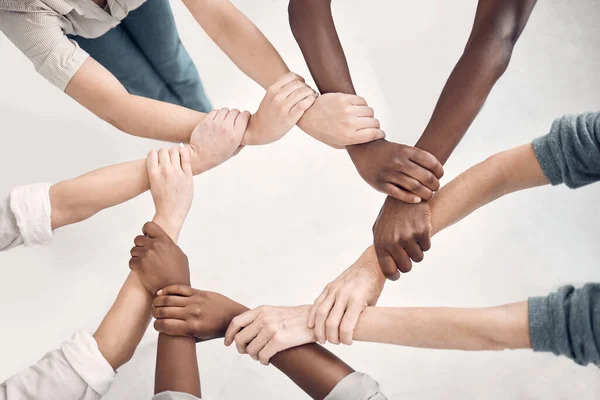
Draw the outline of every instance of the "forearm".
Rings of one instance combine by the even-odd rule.
[[[196,20],[209,36],[219,47],[236,65],[246,75],[266,89],[279,78],[290,71],[278,52],[258,28],[239,10],[229,0],[184,0],[185,4]]]
[[[302,52],[313,78],[322,94],[329,93],[337,93],[356,94],[352,81],[346,58],[336,30],[331,10],[331,0],[290,0],[288,9],[290,25],[295,38]]]
[[[539,164],[531,144],[526,144],[497,154],[470,168],[440,189],[430,202],[432,223],[432,235],[461,220],[477,209],[509,193],[533,187],[544,185],[549,183]]]
[[[129,94],[119,81],[107,70],[93,59],[89,57],[71,80],[66,88],[66,93],[90,111],[119,129],[131,135],[173,142],[188,142],[194,128],[203,118],[205,114],[168,103]]]
[[[150,311],[152,299],[134,271],[128,276],[115,301],[93,336],[97,342],[99,350],[115,371],[131,359],[146,330],[150,320]]]
[[[105,167],[85,174],[79,177],[57,183],[50,188],[51,216],[51,225],[53,230],[64,226],[85,220],[102,210],[122,203],[135,197],[149,189],[149,184],[145,160],[138,160]]]
[[[196,355],[196,344],[194,338],[184,337],[169,336],[165,334],[160,334],[158,340],[157,355],[155,377],[155,394],[167,391],[171,391],[185,393],[200,397],[201,393],[199,373]]]
[[[445,163],[476,117],[496,82],[501,77],[508,66],[514,46],[525,26],[536,0],[510,0],[499,2],[480,0],[478,5],[473,30],[463,53],[447,81],[443,89],[427,127],[415,146],[431,153],[443,164]]]
[[[527,302],[520,302],[497,307],[476,309],[446,308],[391,308],[369,307],[362,313],[354,333],[354,339],[360,341],[384,343],[423,348],[468,350],[473,351],[531,348],[529,333],[528,313]]]
[[[271,360],[272,364],[287,376],[313,399],[322,399],[326,397],[339,382],[354,371],[354,370],[337,357],[322,346],[315,344],[308,344],[286,350],[275,355]]]

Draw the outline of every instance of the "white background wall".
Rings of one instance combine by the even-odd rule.
[[[196,198],[179,243],[190,257],[195,286],[221,292],[249,306],[264,304],[298,304],[311,302],[327,282],[352,263],[371,241],[371,226],[384,198],[362,181],[344,151],[330,150],[295,129],[282,140],[267,147],[247,149],[222,167],[196,178]],[[547,187],[512,195],[489,206],[435,238],[425,261],[397,283],[388,284],[379,305],[394,306],[488,306],[544,294],[563,284],[599,281],[598,255],[600,184],[576,191]],[[128,272],[128,252],[143,223],[153,215],[151,197],[146,195],[57,232],[53,246],[14,250],[0,255],[0,381],[30,365],[80,327],[93,331],[109,307]],[[335,18],[359,93],[374,107],[390,140],[413,144],[422,132],[444,83],[466,43],[477,1],[343,1],[334,1]],[[447,164],[444,182],[495,152],[527,142],[547,131],[553,119],[563,114],[600,109],[600,30],[597,23],[599,1],[540,1],[513,55],[512,63],[469,132]],[[142,157],[159,143],[127,136],[100,120],[41,79],[7,39],[0,35],[0,194],[16,185],[42,181],[56,182],[105,165]],[[469,354],[356,343],[351,347],[329,347],[356,369],[373,374],[391,399],[485,398],[490,399],[596,399],[600,394],[600,375],[596,367],[582,368],[565,359],[523,351]],[[300,399],[307,397],[273,367],[266,368],[215,341],[197,347],[205,399],[273,398]],[[173,4],[182,38],[198,66],[214,105],[256,110],[263,90],[240,73],[195,23],[180,1]],[[309,74],[289,28],[285,1],[235,1],[274,44],[292,69],[309,79]],[[146,399],[152,394],[156,335],[149,331],[134,360],[121,370],[108,399]]]

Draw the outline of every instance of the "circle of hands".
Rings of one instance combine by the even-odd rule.
[[[151,151],[146,159],[151,191],[156,208],[155,220],[144,225],[143,234],[135,238],[129,265],[153,297],[152,315],[155,319],[154,328],[161,333],[174,336],[188,336],[200,341],[223,338],[227,346],[234,344],[239,352],[248,355],[266,365],[278,352],[308,343],[352,344],[354,330],[365,307],[376,305],[387,278],[395,280],[412,268],[412,261],[419,263],[430,246],[431,224],[430,210],[427,202],[438,188],[443,169],[436,158],[420,149],[387,141],[372,110],[362,97],[337,93],[319,95],[299,76],[290,72],[270,86],[256,113],[224,108],[208,113],[191,134],[190,143],[186,146]],[[237,154],[247,145],[260,145],[273,142],[283,137],[295,125],[316,139],[334,148],[355,147],[351,157],[361,177],[376,189],[388,195],[373,228],[375,245],[365,250],[358,260],[325,287],[313,304],[289,307],[266,306],[250,309],[219,293],[191,288],[188,258],[176,243],[182,226],[191,206],[194,192],[193,176],[215,167]]]

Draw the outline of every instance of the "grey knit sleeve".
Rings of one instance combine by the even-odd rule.
[[[553,122],[550,132],[546,135],[533,140],[533,147],[538,160],[546,176],[552,185],[564,183],[571,188],[578,188],[600,180],[600,112],[591,112],[578,115],[567,115],[557,119]]]
[[[528,300],[530,336],[533,350],[540,352],[551,352],[557,355],[564,355],[582,366],[591,363],[600,366],[600,284],[589,284],[577,289],[572,286],[563,286],[556,292],[552,293],[546,297],[533,297]]]

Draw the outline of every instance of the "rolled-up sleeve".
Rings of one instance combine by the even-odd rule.
[[[600,366],[600,284],[593,283],[577,289],[572,286],[565,286],[545,297],[533,297],[528,300],[529,315],[530,337],[533,350],[540,352],[551,352],[557,355],[564,355],[582,366],[592,363]]]
[[[116,374],[112,368],[99,351],[96,341],[89,333],[81,331],[75,334],[72,339],[64,343],[61,348],[48,353],[37,363],[15,375],[0,385],[0,400],[74,399],[81,400],[99,400],[107,393]]]
[[[360,372],[353,372],[340,381],[328,395],[324,400],[388,400],[380,390],[378,382],[368,375]]]
[[[0,10],[0,28],[9,40],[30,60],[41,75],[62,91],[64,91],[70,81],[89,56],[76,42],[68,38],[61,27],[62,16],[48,12],[21,12]]]
[[[14,188],[11,193],[0,201],[0,251],[9,249],[21,245],[29,246],[37,244],[48,244],[52,241],[50,190],[51,184],[47,183],[41,183]]]

